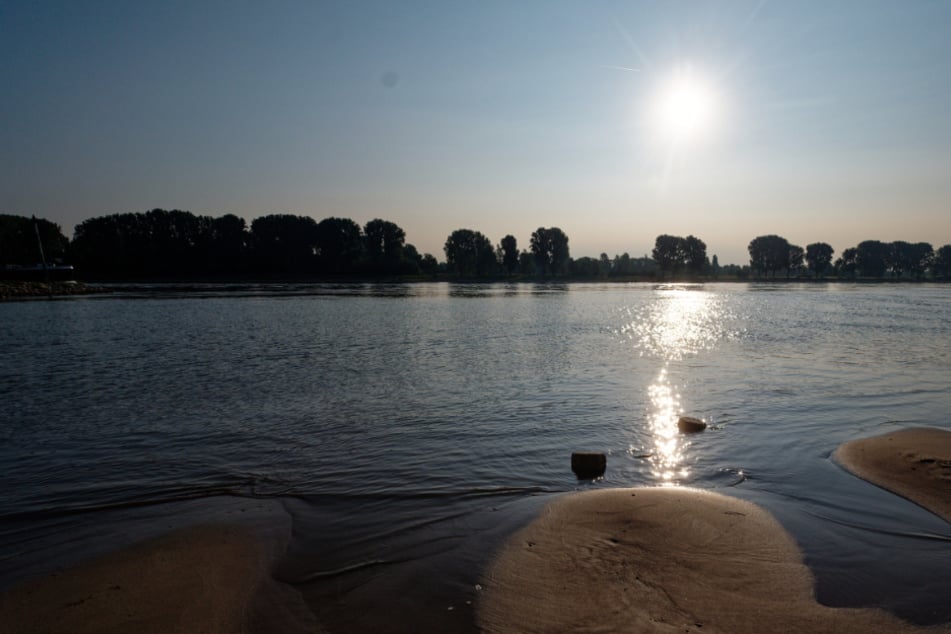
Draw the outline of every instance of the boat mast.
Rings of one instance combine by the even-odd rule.
[[[40,255],[44,273],[44,278],[50,297],[52,297],[52,288],[50,280],[49,271],[46,260],[40,233],[38,222],[34,215],[32,215],[32,220],[38,245]]]

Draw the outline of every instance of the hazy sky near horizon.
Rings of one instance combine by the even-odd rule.
[[[754,236],[775,232],[799,245],[825,240],[840,252],[864,239],[951,242],[951,1],[859,1],[395,2],[88,1],[80,2],[0,2],[0,213],[35,214],[61,224],[67,236],[84,219],[113,213],[177,208],[214,216],[232,212],[248,219],[271,213],[392,220],[405,229],[408,241],[443,260],[442,244],[454,228],[478,229],[496,243],[507,233],[524,249],[537,226],[560,226],[569,236],[572,257],[649,253],[658,234],[697,235],[722,262],[747,263],[746,246]],[[669,132],[656,109],[672,107],[676,118],[701,117],[689,132]],[[670,83],[688,76],[688,105],[669,106]]]

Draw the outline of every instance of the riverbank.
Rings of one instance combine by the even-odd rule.
[[[365,288],[367,294],[394,295],[394,289],[447,284],[456,289],[491,288],[505,289],[517,286],[558,289],[573,285],[581,287],[592,286],[639,284],[662,290],[675,289],[696,289],[721,285],[746,285],[752,288],[777,285],[812,287],[905,284],[944,284],[941,280],[912,280],[870,279],[850,280],[826,278],[814,279],[801,278],[753,279],[730,278],[710,279],[658,280],[634,277],[596,278],[510,278],[462,279],[444,277],[348,278],[307,279],[303,278],[238,278],[183,280],[162,279],[71,281],[45,283],[34,281],[0,281],[0,300],[24,300],[95,294],[121,296],[126,298],[149,297],[225,295],[237,297],[244,296],[338,294],[340,289]]]
[[[771,515],[753,504],[710,492],[688,489],[656,488],[601,490],[563,497],[548,506],[539,518],[509,541],[486,574],[486,595],[479,612],[479,625],[488,632],[606,631],[651,632],[888,632],[951,631],[947,628],[920,628],[903,622],[883,610],[831,608],[818,604],[813,597],[813,579],[794,541]]]
[[[600,490],[562,497],[549,504],[539,518],[509,540],[485,573],[486,592],[477,615],[481,630],[495,632],[600,631],[663,632],[783,632],[951,632],[951,624],[920,628],[877,608],[834,608],[819,604],[814,597],[814,579],[796,542],[769,513],[750,503],[707,491],[676,488]],[[915,428],[845,443],[834,453],[837,460],[857,476],[913,501],[951,522],[951,432],[939,429]]]
[[[470,625],[442,607],[443,619],[433,619],[434,606],[422,604],[415,613],[388,617],[372,607],[401,604],[400,595],[378,595],[376,604],[363,594],[400,588],[413,575],[377,572],[368,576],[366,589],[350,580],[329,595],[275,580],[265,549],[250,529],[232,526],[202,526],[174,532],[21,585],[0,597],[0,622],[16,633],[173,632],[404,632],[455,631],[522,632],[550,631],[689,632],[950,632],[947,626],[915,627],[882,610],[830,608],[813,600],[813,579],[794,542],[772,516],[753,504],[706,491],[667,489],[611,489],[559,496],[538,518],[510,540],[484,574],[477,593],[475,622]],[[427,578],[436,597],[437,578]]]
[[[74,281],[54,281],[49,283],[34,281],[17,281],[5,280],[0,282],[0,300],[9,300],[41,298],[94,294],[108,292],[101,287]]]
[[[198,632],[321,632],[297,591],[272,579],[266,550],[251,529],[237,526],[201,526],[172,532],[63,571],[21,585],[0,597],[0,621],[8,633],[91,634],[105,632],[131,632],[163,634]]]
[[[846,469],[861,478],[918,504],[951,523],[951,432],[933,428],[911,428],[875,437],[850,441],[839,447],[834,456]]]
[[[334,571],[312,581],[288,572],[298,564],[292,553],[276,554],[253,527],[226,525],[199,526],[174,532],[25,583],[0,596],[0,622],[12,625],[11,632],[275,632],[352,632],[469,631],[502,632],[584,631],[659,632],[951,632],[951,625],[916,627],[879,608],[830,608],[814,600],[814,579],[796,543],[771,514],[752,503],[709,491],[684,488],[623,488],[595,490],[558,496],[498,548],[486,549],[471,612],[440,597],[439,569],[451,560],[359,571],[357,578],[337,578]],[[374,606],[397,607],[404,602],[417,603],[415,610],[376,611]],[[430,587],[421,596],[414,587],[421,582]]]

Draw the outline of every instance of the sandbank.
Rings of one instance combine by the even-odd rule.
[[[0,595],[0,621],[5,632],[28,633],[158,633],[321,632],[295,590],[272,579],[265,550],[250,528],[235,526],[203,526],[176,531],[51,575],[22,584]]]
[[[910,500],[951,522],[951,431],[932,428],[912,428],[889,433],[875,437],[847,442],[838,448],[834,456],[846,469],[861,478]]]
[[[532,523],[510,539],[486,571],[484,596],[476,617],[485,632],[837,632],[931,632],[951,630],[915,627],[882,610],[830,608],[815,602],[813,579],[795,542],[771,515],[754,504],[711,492],[676,488],[600,490],[559,497]]]

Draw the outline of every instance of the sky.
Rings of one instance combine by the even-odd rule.
[[[0,212],[46,218],[61,225],[67,237],[85,218],[162,208],[215,216],[234,213],[248,220],[271,213],[391,220],[406,230],[407,241],[442,260],[446,236],[459,227],[481,231],[495,243],[511,233],[525,249],[536,227],[559,227],[569,236],[572,257],[649,253],[658,234],[699,236],[721,263],[748,263],[747,244],[757,235],[778,234],[798,245],[827,241],[838,253],[866,239],[951,243],[951,7],[947,0],[626,1],[265,2],[178,0],[52,2],[0,0]]]

